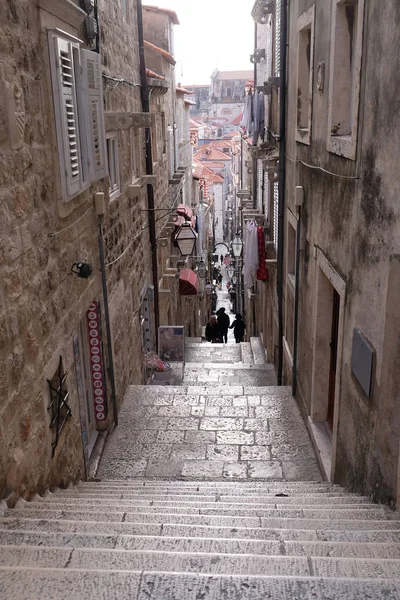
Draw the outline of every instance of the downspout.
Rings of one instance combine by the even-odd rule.
[[[116,389],[114,368],[113,353],[111,338],[111,332],[108,297],[104,254],[103,225],[103,215],[98,215],[98,229],[99,233],[98,237],[99,247],[99,252],[101,271],[102,286],[104,309],[107,339],[107,349],[109,365],[108,368],[108,374],[110,378],[111,390],[111,398],[113,410],[113,418],[115,426],[118,426],[118,415],[116,397]]]
[[[156,233],[155,218],[155,209],[153,185],[148,182],[147,187],[148,225],[151,249],[152,269],[152,274],[154,290],[154,304],[156,339],[156,348],[158,352],[158,331],[160,319],[159,318],[159,290]],[[142,110],[145,114],[150,112],[149,91],[147,82],[144,52],[143,20],[142,13],[142,4],[141,0],[137,0],[138,41],[139,45],[139,62],[141,86],[141,96]],[[145,127],[145,134],[146,162],[146,175],[153,175],[152,143],[151,132],[151,127]]]
[[[279,139],[279,185],[278,208],[278,237],[277,260],[277,286],[278,308],[278,363],[277,382],[279,386],[282,385],[283,366],[283,267],[284,263],[283,258],[284,222],[285,196],[285,184],[286,170],[285,166],[286,154],[286,70],[287,48],[287,0],[278,0],[281,4],[280,59],[279,88],[280,116]]]
[[[253,206],[255,210],[257,206],[257,160],[254,155],[252,158],[252,170],[253,168],[252,177]],[[254,83],[253,104],[253,111],[255,106],[255,99],[257,92],[257,63],[254,55]],[[255,120],[255,116],[253,113],[253,128],[252,145],[255,146],[257,145],[258,135],[255,130],[254,126]],[[257,47],[257,22],[255,22],[254,29],[254,54],[255,54]]]
[[[300,241],[301,233],[301,208],[299,205],[298,210],[298,217],[296,231],[296,250],[295,273],[295,287],[294,310],[294,327],[293,350],[292,382],[292,393],[293,397],[296,397],[297,387],[297,357],[298,335],[298,323],[299,301],[299,292],[300,274],[299,270],[300,264],[301,245]]]

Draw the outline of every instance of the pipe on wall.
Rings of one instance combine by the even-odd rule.
[[[284,236],[285,183],[286,173],[285,160],[286,162],[286,73],[287,51],[287,0],[279,0],[281,4],[280,45],[279,98],[280,107],[279,148],[279,185],[278,208],[278,236],[277,259],[277,286],[278,308],[278,359],[277,380],[278,386],[282,385],[283,379],[283,296]]]
[[[152,184],[147,184],[147,202],[149,233],[151,249],[152,271],[152,275],[154,291],[154,308],[156,348],[158,352],[158,336],[157,334],[160,320],[159,317],[159,291],[156,232],[155,219],[155,213],[154,190]],[[139,45],[139,62],[141,86],[141,95],[142,109],[144,113],[150,113],[149,90],[147,82],[144,49],[143,21],[141,0],[137,0],[138,41]],[[153,174],[152,139],[150,127],[145,127],[145,134],[146,164],[146,174],[149,175]]]

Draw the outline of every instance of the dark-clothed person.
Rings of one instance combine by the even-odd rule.
[[[217,343],[221,341],[221,334],[220,330],[216,316],[212,315],[210,319],[206,326],[205,332],[205,336],[208,341],[213,343]]]
[[[242,342],[244,338],[245,326],[242,315],[237,313],[235,319],[232,324],[229,328],[234,330],[234,335],[236,343],[238,343]]]
[[[227,343],[228,334],[228,330],[230,322],[229,316],[226,314],[225,309],[226,308],[222,307],[217,311],[218,319],[218,323],[223,341]]]

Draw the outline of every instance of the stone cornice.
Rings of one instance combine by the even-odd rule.
[[[254,20],[258,23],[264,24],[266,15],[274,11],[275,5],[275,0],[256,0],[252,10],[251,14]]]
[[[64,22],[77,29],[79,28],[85,17],[86,13],[78,6],[70,0],[38,0],[38,7],[55,16]]]

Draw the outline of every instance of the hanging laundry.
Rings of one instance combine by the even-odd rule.
[[[244,264],[242,269],[244,285],[247,287],[252,287],[256,273],[259,267],[258,233],[255,221],[247,222],[245,233],[244,256]]]
[[[263,281],[267,281],[269,279],[268,272],[266,266],[265,236],[263,227],[258,226],[257,231],[258,244],[259,260],[259,267],[257,271],[257,280]]]

